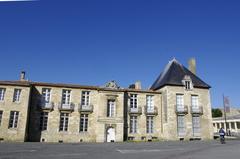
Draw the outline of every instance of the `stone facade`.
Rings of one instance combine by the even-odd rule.
[[[0,85],[0,89],[4,89],[5,91],[4,100],[0,101],[0,110],[2,113],[1,121],[0,126],[0,138],[1,140],[22,142],[26,140],[28,126],[27,128],[29,110],[30,94],[30,86],[18,85]],[[13,111],[19,112],[17,124],[17,125],[18,126],[13,128],[9,126],[10,120],[10,112]],[[18,102],[13,102],[13,99],[14,89],[19,89],[21,90],[21,94],[20,101]]]
[[[198,86],[197,78],[186,70],[185,71],[190,75],[186,76],[184,74],[179,77],[180,83],[172,84],[168,84],[167,78],[161,77],[153,85],[155,89],[142,90],[140,82],[128,88],[122,88],[117,85],[115,81],[108,82],[105,86],[101,87],[95,86],[86,86],[66,84],[44,83],[24,81],[25,72],[20,81],[0,81],[0,141],[22,141],[45,142],[69,142],[73,143],[82,142],[120,142],[128,140],[141,141],[167,140],[212,139],[213,135],[209,86],[202,82],[202,87]],[[176,69],[178,72],[186,68],[175,61],[171,61],[164,71],[163,75],[169,76],[173,71],[168,69]],[[20,97],[19,102],[13,102],[15,89],[20,89],[22,94],[17,94],[16,98]],[[177,109],[177,105],[184,109],[180,111]],[[181,94],[181,104],[177,99]],[[10,111],[15,111],[15,114],[10,115]],[[184,81],[189,79],[188,84]],[[195,107],[192,106],[195,100]]]
[[[194,138],[208,139],[212,139],[212,124],[211,126],[212,118],[211,109],[210,94],[209,90],[205,89],[200,89],[196,88],[191,90],[186,90],[182,87],[171,86],[167,86],[159,90],[161,91],[165,101],[163,104],[163,112],[165,112],[166,113],[164,117],[165,118],[163,121],[164,137],[169,140],[176,140],[183,137],[178,135],[178,132],[176,131],[177,125],[177,116],[179,115],[183,115],[184,117],[186,129],[186,133],[183,138],[189,139]],[[187,108],[187,112],[177,114],[176,109],[176,95],[178,94],[182,94],[184,99],[184,104]],[[202,112],[201,112],[194,114],[191,111],[191,95],[195,95],[199,97],[199,106],[203,107]],[[200,132],[199,136],[195,137],[193,136],[193,132],[192,117],[195,116],[199,116],[200,118]]]

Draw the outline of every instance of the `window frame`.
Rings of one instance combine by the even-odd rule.
[[[136,94],[130,94],[130,108],[137,109],[138,107],[138,95]]]
[[[130,128],[129,132],[130,134],[134,134],[137,133],[138,124],[137,126],[138,123],[137,121],[138,119],[138,117],[136,116],[130,116]]]
[[[88,132],[89,124],[89,114],[80,114],[80,123],[79,132],[81,133]]]
[[[61,101],[62,99],[62,104],[69,105],[70,105],[71,101],[71,96],[72,90],[68,89],[63,89],[62,92],[62,97]]]
[[[51,88],[42,88],[42,103],[43,101],[46,105],[47,104],[51,102],[51,98],[52,90]]]
[[[86,90],[82,91],[81,100],[81,105],[84,106],[89,106],[90,104],[90,91],[84,91]]]
[[[0,88],[0,102],[4,101],[5,97],[6,88]]]
[[[69,119],[69,114],[71,113],[60,113],[60,118],[59,131],[62,132],[67,132],[68,131]]]
[[[154,132],[154,117],[152,116],[147,116],[146,121],[146,133],[149,134],[153,134]]]
[[[17,129],[18,128],[18,124],[19,116],[20,112],[18,111],[10,111],[10,114],[8,128],[11,129]]]
[[[201,131],[201,121],[200,116],[192,116],[192,126],[193,136],[199,136],[199,135]],[[198,120],[199,121],[196,120],[197,118]]]
[[[107,117],[115,117],[116,113],[116,101],[113,99],[108,99],[107,102]]]
[[[14,90],[13,98],[13,102],[16,103],[20,102],[21,95],[22,89],[16,88]]]
[[[153,111],[154,109],[154,95],[146,95],[146,104],[147,110],[149,110]]]
[[[40,122],[39,129],[40,131],[44,131],[48,130],[48,120],[49,112],[41,112],[40,117]]]
[[[178,136],[182,136],[186,134],[186,132],[185,119],[184,115],[178,115],[177,118],[177,128]],[[181,122],[180,120],[181,118]]]

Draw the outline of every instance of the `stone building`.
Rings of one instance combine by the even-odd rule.
[[[196,70],[194,65],[190,67],[192,72],[174,59],[167,64],[167,65],[150,89],[145,90],[141,88],[141,84],[139,81],[127,88],[120,88],[115,81],[110,81],[104,87],[96,86],[89,86],[66,84],[35,82],[25,80],[25,72],[21,72],[21,77],[19,81],[0,81],[0,140],[5,141],[24,141],[47,142],[120,142],[128,140],[141,141],[166,140],[213,139],[212,129],[211,106],[209,90],[211,87],[195,75]],[[189,63],[196,65],[195,61]]]

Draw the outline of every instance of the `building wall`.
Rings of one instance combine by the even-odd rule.
[[[107,129],[112,126],[115,130],[116,140],[116,142],[121,142],[123,141],[124,119],[124,92],[101,91],[100,91],[98,93],[98,106],[96,112],[97,119],[96,124],[97,128],[95,129],[96,137],[96,141],[99,142],[105,142],[106,140],[107,133]],[[115,115],[114,117],[107,117],[107,101],[109,100],[111,99],[115,100],[116,104],[116,108]]]
[[[128,98],[125,99],[127,104],[126,106],[126,110],[128,111],[126,118],[127,123],[127,127],[128,139],[132,139],[138,141],[144,141],[157,139],[158,140],[163,138],[162,133],[162,108],[161,95],[159,92],[153,93],[155,92],[149,93],[141,92],[135,93],[137,92],[128,92],[127,95]],[[130,98],[129,98],[131,94],[137,94],[138,107],[142,108],[141,109],[141,113],[137,114],[133,114],[129,113],[130,103]],[[157,109],[157,114],[152,114],[150,115],[148,113],[147,115],[145,110],[146,104],[147,98],[146,100],[147,95],[151,95],[155,97],[153,97],[154,105]],[[137,133],[130,133],[130,116],[137,116]],[[147,133],[147,129],[146,124],[147,120],[147,116],[151,116],[153,117],[153,133]]]
[[[184,115],[185,119],[185,126],[186,132],[185,136],[182,137],[185,139],[189,139],[194,138],[193,136],[192,125],[192,115],[190,109],[191,111],[191,95],[198,95],[199,99],[199,105],[203,107],[203,113],[200,117],[201,135],[201,139],[212,139],[213,137],[212,130],[212,126],[211,122],[212,122],[211,108],[210,93],[208,89],[204,89],[194,88],[191,90],[185,90],[184,87],[178,86],[164,86],[160,91],[162,92],[163,100],[163,130],[164,134],[163,135],[165,139],[170,140],[177,140],[181,137],[178,136],[177,127],[176,101],[176,94],[183,94],[184,96],[184,105],[187,105],[188,109],[188,113]]]
[[[5,141],[17,141],[21,142],[25,141],[26,134],[27,130],[27,123],[29,107],[28,108],[29,103],[30,89],[30,87],[16,86],[0,85],[0,88],[6,88],[4,100],[0,102],[0,110],[3,111],[2,119],[0,127],[0,139],[2,139]],[[19,111],[19,114],[17,128],[9,128],[9,125],[10,111]],[[21,89],[20,102],[15,103],[14,101],[13,103],[13,98],[14,90],[15,88],[20,89]]]
[[[40,113],[45,110],[40,110],[38,104],[41,96],[42,88],[50,88],[46,87],[37,86],[34,90],[32,96],[31,115],[29,139],[31,141],[42,141],[43,138],[47,142],[56,142],[60,141],[67,142],[104,142],[106,139],[106,129],[111,126],[115,127],[116,135],[116,141],[123,141],[123,93],[119,92],[103,91],[94,90],[78,89],[51,87],[52,93],[51,100],[54,104],[54,109],[51,111],[47,110],[49,112],[48,119],[48,129],[43,131],[39,131],[40,119]],[[62,89],[67,89],[71,90],[71,102],[75,104],[74,111],[63,111],[70,113],[68,128],[68,131],[65,132],[59,131],[60,115],[61,112],[58,108],[60,102],[62,98]],[[79,106],[81,103],[81,95],[82,91],[90,91],[90,105],[93,105],[93,112],[79,112]],[[107,99],[116,99],[116,116],[111,118],[107,117]],[[80,113],[88,113],[88,132],[80,132],[79,128],[80,126]]]
[[[199,95],[199,105],[203,106],[203,113],[200,117],[201,129],[201,139],[212,139],[213,136],[211,110],[210,93],[208,89],[204,89],[194,88],[193,90],[187,91],[183,87],[173,86],[166,86],[156,92],[136,90],[108,89],[92,89],[70,88],[58,87],[32,86],[31,99],[29,98],[30,94],[30,87],[14,86],[0,86],[1,87],[6,89],[5,98],[4,102],[0,102],[0,108],[3,112],[2,122],[0,128],[0,138],[4,138],[5,141],[25,141],[27,136],[27,141],[34,141],[57,142],[61,141],[66,142],[105,142],[107,139],[107,130],[110,128],[114,128],[117,143],[132,138],[137,141],[144,141],[156,139],[163,140],[179,140],[177,129],[176,98],[176,94],[184,94],[184,104],[188,106],[188,112],[185,116],[186,134],[183,139],[189,139],[193,138],[192,129],[192,115],[190,111],[191,101],[191,95]],[[71,90],[71,101],[75,106],[73,111],[64,111],[70,113],[69,118],[68,131],[64,132],[59,132],[60,115],[60,111],[58,107],[62,99],[62,89],[67,89]],[[154,121],[154,132],[149,135],[146,131],[146,120],[148,116],[145,111],[146,101],[146,95],[154,95],[154,105],[157,109],[157,114],[152,114]],[[39,102],[41,98],[42,88],[51,88],[51,100],[54,104],[53,110],[40,109]],[[82,91],[90,91],[90,104],[93,105],[93,112],[83,112],[79,111],[79,106],[81,103],[81,95]],[[138,102],[138,106],[141,107],[141,113],[133,114],[129,112],[130,98],[130,94],[137,94]],[[20,111],[20,115],[17,129],[8,129],[9,117],[12,110]],[[88,131],[83,133],[79,131],[80,123],[80,113],[85,113],[89,114],[88,119]],[[114,117],[107,117],[107,102],[110,98],[116,101],[116,113]],[[40,114],[45,111],[49,113],[47,130],[40,131]],[[21,101],[18,105],[12,102],[14,88],[22,88]],[[130,133],[130,118],[131,114],[137,116],[137,133]],[[29,113],[29,123],[27,121]]]

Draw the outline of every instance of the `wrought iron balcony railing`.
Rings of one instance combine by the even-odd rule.
[[[73,103],[59,103],[58,107],[60,111],[74,111],[75,104]]]
[[[41,101],[40,103],[39,101],[39,108],[43,110],[53,110],[54,108],[54,102],[45,102]]]
[[[148,115],[158,115],[158,108],[155,106],[151,108],[150,108],[146,106],[145,107],[145,114]]]
[[[203,107],[201,106],[191,106],[191,113],[194,114],[203,114]]]
[[[177,105],[175,106],[176,110],[176,113],[179,114],[187,114],[188,112],[188,106],[186,105]]]
[[[140,114],[138,115],[142,114],[142,107],[138,106],[137,108],[133,108],[129,107],[129,111],[128,109],[129,114]]]
[[[79,112],[93,112],[93,110],[94,106],[90,104],[91,105],[85,105],[79,104],[79,110],[78,108]]]

